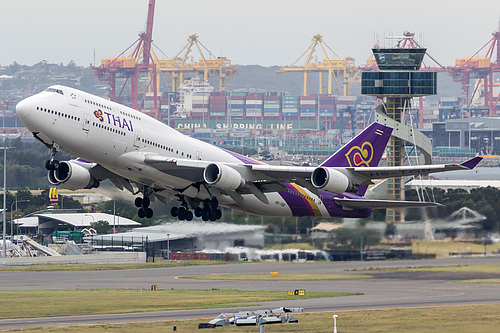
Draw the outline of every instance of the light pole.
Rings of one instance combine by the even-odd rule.
[[[4,146],[4,147],[0,148],[4,150],[3,163],[4,161],[3,170],[3,222],[3,244],[2,257],[6,259],[6,189],[6,166],[7,168],[6,159],[6,152],[8,148]],[[5,110],[4,113],[4,118],[3,118],[5,121]],[[5,140],[4,143],[5,145]]]
[[[17,203],[20,202],[28,202],[31,200],[18,200],[16,199],[11,205],[11,211],[10,209],[11,217],[11,238],[13,235],[13,214],[12,214],[14,202],[16,205],[16,211],[17,209]]]
[[[91,223],[95,223],[95,219],[94,216],[93,216],[89,214],[84,214],[84,216],[88,216],[92,218],[93,222]],[[83,223],[83,218],[82,221]]]
[[[170,249],[169,238],[170,234],[168,232],[167,234],[167,259],[169,262],[170,258]]]
[[[337,333],[336,321],[336,317],[337,319],[338,315],[333,315],[334,323],[334,333]]]

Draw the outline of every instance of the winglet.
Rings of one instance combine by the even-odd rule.
[[[477,166],[477,165],[483,158],[478,156],[478,157],[473,158],[465,162],[461,163],[461,165],[469,169],[472,169]]]

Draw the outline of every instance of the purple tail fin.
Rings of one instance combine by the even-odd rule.
[[[392,128],[386,126],[375,122],[368,127],[350,141],[321,164],[324,167],[374,167],[378,165],[388,142],[392,132]],[[357,192],[363,196],[366,191],[367,186],[360,186]]]

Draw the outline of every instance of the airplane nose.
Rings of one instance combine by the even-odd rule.
[[[22,99],[16,106],[16,114],[22,119],[28,117],[30,113],[31,109],[31,104],[29,100],[27,99]]]

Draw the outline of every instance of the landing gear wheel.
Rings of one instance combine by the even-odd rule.
[[[217,220],[221,218],[222,216],[222,211],[220,209],[216,209],[214,212],[215,218]]]
[[[177,217],[179,212],[179,208],[177,207],[172,207],[171,210],[171,214],[173,217]]]
[[[186,219],[187,212],[185,208],[184,207],[180,207],[179,209],[178,216],[179,220],[181,220],[181,221],[185,219]]]
[[[219,204],[218,199],[215,197],[214,196],[210,202],[211,207],[213,210],[217,209],[217,208]]]
[[[139,218],[143,218],[146,217],[146,214],[143,208],[140,208],[138,211],[138,216]]]
[[[134,203],[137,208],[141,208],[142,206],[143,199],[141,197],[137,197],[134,202]]]
[[[56,170],[59,166],[59,161],[55,160],[47,160],[45,164],[46,169],[49,170]]]
[[[142,200],[142,207],[146,209],[147,208],[148,208],[150,204],[150,200],[149,197],[144,197]]]
[[[210,218],[210,210],[207,208],[209,207],[205,207],[202,211],[202,220],[204,221],[208,221]]]
[[[148,219],[153,217],[153,210],[151,208],[147,208],[145,211],[145,217],[148,218]]]
[[[196,207],[194,211],[194,215],[197,217],[201,217],[202,215],[202,211],[203,211],[201,207]]]
[[[211,212],[210,213],[210,218],[209,218],[211,222],[212,220],[212,222],[216,221],[216,219],[215,212],[213,211]]]
[[[193,218],[193,212],[188,210],[186,213],[186,218],[184,218],[188,221],[191,221]]]

